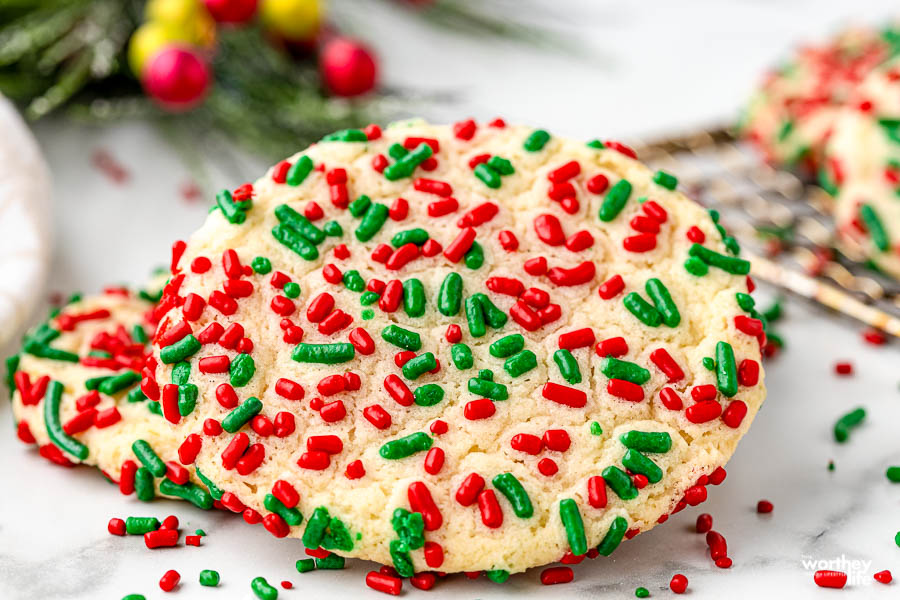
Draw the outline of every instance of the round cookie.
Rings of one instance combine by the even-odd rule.
[[[897,31],[892,29],[882,31],[861,27],[854,27],[843,31],[823,45],[801,47],[787,63],[767,74],[760,87],[751,100],[740,125],[742,134],[757,146],[767,161],[775,165],[801,169],[809,175],[815,174],[821,163],[823,151],[838,112],[852,95],[856,86],[872,69],[896,51]]]
[[[102,294],[72,301],[45,322],[27,333],[21,352],[7,360],[9,385],[17,434],[22,442],[38,445],[41,456],[64,467],[82,464],[96,467],[126,494],[136,493],[140,500],[150,500],[158,493],[163,496],[183,498],[204,509],[212,508],[213,499],[205,487],[189,481],[194,477],[193,465],[183,466],[178,459],[179,437],[166,425],[156,409],[158,405],[148,402],[139,385],[155,323],[153,298],[145,292],[135,295],[123,288],[109,288]]]
[[[826,164],[821,173],[822,185],[835,196],[835,220],[839,246],[852,258],[871,261],[877,268],[894,277],[900,277],[900,57],[885,63],[870,74],[857,90],[854,100],[845,107],[836,121],[834,133],[827,147]]]
[[[593,549],[606,556],[624,539],[651,528],[672,512],[705,496],[704,484],[717,478],[765,398],[759,349],[765,335],[748,290],[749,263],[735,256],[738,247],[709,214],[676,190],[677,180],[665,172],[650,173],[621,143],[573,142],[531,128],[465,121],[448,128],[415,121],[337,133],[273,168],[258,182],[220,193],[208,220],[186,243],[174,246],[174,274],[160,305],[166,309],[154,347],[163,413],[182,437],[201,437],[195,463],[223,492],[222,503],[236,512],[247,506],[265,515],[262,523],[273,535],[299,537],[306,546],[395,565],[397,572],[486,570],[495,578]],[[178,411],[171,366],[186,362],[199,395],[193,412]],[[209,418],[220,420],[224,433],[204,436],[202,425]]]

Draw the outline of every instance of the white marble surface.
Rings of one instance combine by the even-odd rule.
[[[512,578],[504,587],[457,577],[440,583],[440,592],[456,598],[539,597],[632,597],[635,586],[647,586],[655,597],[672,597],[665,586],[674,572],[687,574],[691,598],[826,597],[837,592],[816,589],[803,559],[872,561],[855,569],[859,579],[842,592],[858,598],[895,597],[897,588],[872,582],[872,573],[888,567],[900,576],[900,551],[892,540],[900,525],[900,485],[891,485],[882,474],[888,464],[900,464],[896,365],[899,343],[877,349],[862,343],[859,327],[793,301],[779,329],[789,344],[784,354],[767,365],[769,400],[728,468],[730,475],[701,508],[715,517],[715,527],[727,537],[734,566],[728,571],[715,568],[706,555],[703,537],[691,532],[699,508],[686,509],[667,524],[624,544],[612,557],[577,565],[575,583],[548,589],[538,585],[538,570]],[[383,57],[388,84],[459,94],[455,102],[426,111],[434,119],[501,114],[575,136],[630,136],[667,131],[731,117],[762,68],[797,38],[824,35],[851,17],[875,21],[897,5],[887,1],[731,1],[711,2],[556,2],[540,10],[559,13],[551,21],[590,47],[582,58],[548,55],[513,45],[431,34],[416,22],[388,22],[395,12],[369,2],[339,3],[367,8],[366,33]],[[281,591],[280,598],[380,598],[361,581],[370,565],[353,560],[344,572],[297,575],[292,563],[303,555],[299,541],[277,541],[262,529],[217,512],[205,513],[174,502],[141,503],[125,498],[90,469],[63,470],[48,463],[7,434],[0,437],[0,599],[113,599],[135,592],[162,599],[157,579],[170,567],[181,571],[182,582],[174,598],[252,598],[248,582],[257,575],[295,582],[294,591]],[[57,236],[50,288],[57,291],[95,291],[107,282],[138,282],[151,267],[166,262],[171,241],[185,235],[201,222],[208,200],[186,204],[177,191],[190,174],[157,132],[137,123],[100,130],[48,122],[36,129],[54,174]],[[105,533],[108,518],[133,514],[164,516],[175,512],[187,531],[200,526],[209,533],[201,548],[147,551],[139,538],[116,538]],[[844,446],[833,443],[830,431],[836,417],[859,404],[869,409],[869,419]],[[127,185],[114,185],[89,165],[92,151],[108,148],[132,174]],[[260,170],[253,162],[214,175],[217,186],[235,185]],[[220,570],[223,582],[219,589],[200,588],[196,574],[205,567]],[[832,373],[834,361],[852,359],[857,375],[840,379]],[[773,515],[756,515],[755,502],[763,497],[775,502]],[[11,433],[8,403],[1,402],[0,427]],[[825,469],[830,458],[837,464],[834,473]],[[406,596],[423,593],[405,586]]]

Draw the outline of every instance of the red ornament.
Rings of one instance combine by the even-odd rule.
[[[208,91],[211,78],[209,67],[196,51],[180,46],[169,46],[162,49],[151,58],[144,70],[143,83],[146,93],[162,106],[171,111],[183,111],[191,109],[202,102]]]
[[[256,13],[258,0],[203,0],[208,11],[215,21],[219,23],[240,24],[246,23],[252,19]]]
[[[320,74],[327,89],[334,95],[346,97],[351,97],[364,94],[372,90],[376,85],[378,70],[374,57],[368,49],[359,42],[350,38],[342,37],[336,37],[327,42],[320,53],[319,62]]]

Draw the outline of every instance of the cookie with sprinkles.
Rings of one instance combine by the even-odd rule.
[[[573,554],[609,555],[620,542],[665,521],[667,515],[705,497],[705,484],[716,479],[765,398],[759,349],[765,334],[749,291],[749,264],[716,219],[678,191],[675,175],[647,170],[624,144],[596,140],[586,144],[553,136],[545,130],[467,120],[448,127],[414,121],[338,132],[274,167],[260,180],[220,194],[206,222],[186,243],[177,243],[153,355],[164,417],[184,439],[200,439],[195,465],[223,492],[222,503],[234,510],[251,509],[274,536],[300,538],[306,547],[390,564],[403,576],[431,569],[448,572],[485,570],[493,580]],[[199,395],[192,411],[180,407],[173,371],[186,364]],[[210,418],[221,424],[221,432],[203,432]]]
[[[37,445],[41,456],[61,466],[86,465],[96,467],[125,494],[135,494],[141,500],[151,500],[157,495],[182,498],[205,510],[212,507],[214,498],[195,475],[192,462],[184,459],[182,439],[164,423],[158,403],[147,398],[156,395],[144,373],[152,373],[152,358],[148,362],[150,340],[156,328],[156,316],[152,309],[162,290],[157,286],[155,295],[144,292],[135,295],[125,288],[109,288],[102,294],[72,301],[50,318],[27,333],[21,351],[7,360],[8,378],[17,435],[22,442]]]
[[[809,175],[814,175],[821,164],[824,147],[831,133],[838,111],[851,98],[856,87],[871,70],[899,49],[900,31],[890,28],[881,31],[865,27],[853,27],[843,31],[825,44],[800,47],[787,62],[767,74],[746,109],[739,127],[743,135],[755,144],[769,162],[775,165],[799,169]]]
[[[835,196],[835,223],[840,247],[851,257],[870,261],[877,268],[894,277],[900,277],[900,58],[894,58],[873,71],[859,87],[853,101],[842,111],[836,122],[834,133],[827,147],[826,162],[820,177],[823,186]]]

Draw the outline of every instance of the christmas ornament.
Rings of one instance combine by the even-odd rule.
[[[175,112],[188,110],[201,103],[208,91],[211,77],[209,67],[196,51],[184,46],[169,45],[156,52],[144,67],[142,81],[147,94],[164,107]]]
[[[366,47],[356,40],[345,37],[335,37],[327,42],[320,52],[319,63],[320,72],[323,82],[328,90],[335,95],[346,97],[358,96],[370,91],[375,87],[378,69],[373,55]]]
[[[208,49],[214,44],[216,32],[215,21],[200,0],[150,0],[145,7],[145,16],[148,23],[156,23],[164,26],[174,40],[182,40]]]
[[[246,23],[251,20],[256,13],[258,0],[204,0],[205,7],[215,21],[219,23],[238,24]]]
[[[289,41],[295,42],[309,40],[315,37],[321,25],[323,17],[323,8],[319,0],[260,0],[260,17],[266,28]]]

